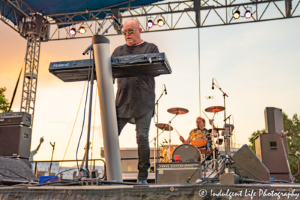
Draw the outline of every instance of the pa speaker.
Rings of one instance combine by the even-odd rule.
[[[265,116],[265,124],[266,132],[269,133],[275,133],[280,134],[282,130],[283,131],[284,131],[283,120],[282,109],[271,107],[266,107],[264,112]]]
[[[18,159],[9,158],[0,156],[0,182],[5,185],[11,185],[20,183],[37,182],[38,182],[37,177],[36,178],[31,170],[22,160]]]
[[[281,134],[276,134],[264,133],[266,134],[261,134],[257,137],[255,139],[255,151],[257,156],[268,169],[270,172],[270,176],[276,179],[281,180],[285,180],[289,181],[289,168],[287,164],[286,157],[288,157],[287,140],[286,135],[284,135],[281,139]],[[283,153],[286,152],[286,155]]]
[[[158,184],[162,184],[187,183],[187,179],[191,183],[195,183],[197,179],[201,179],[201,166],[200,162],[178,162],[174,163],[157,163],[156,166],[156,183]]]
[[[235,162],[236,163],[232,165],[237,169],[236,173],[242,176],[251,179],[269,181],[270,179],[270,174],[268,169],[267,168],[259,159],[248,146],[248,145],[244,144],[232,157]]]
[[[31,128],[25,126],[19,125],[15,126],[0,126],[0,155],[3,156],[19,157],[24,158],[29,158],[30,156],[31,136]]]

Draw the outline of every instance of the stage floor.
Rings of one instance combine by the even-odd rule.
[[[0,199],[37,200],[59,199],[70,200],[78,199],[82,200],[105,199],[103,200],[126,199],[134,200],[141,199],[153,199],[157,200],[174,199],[245,199],[278,199],[282,200],[289,199],[289,200],[300,199],[300,184],[237,184],[233,185],[211,184],[204,184],[187,183],[183,184],[168,184],[128,185],[111,185],[89,186],[48,186],[30,187],[22,186],[0,187]]]

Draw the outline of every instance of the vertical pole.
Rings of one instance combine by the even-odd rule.
[[[91,77],[90,82],[91,80],[90,95],[89,110],[88,123],[87,140],[87,145],[86,143],[87,148],[86,161],[86,170],[89,172],[88,165],[89,158],[90,138],[91,123],[92,109],[93,92],[94,78],[94,61],[92,64],[91,74],[90,77]],[[87,174],[91,175],[89,173]],[[93,57],[94,59],[94,56]]]
[[[100,107],[100,111],[102,127],[103,134],[104,150],[106,161],[107,173],[107,177],[109,181],[122,181],[121,161],[120,154],[120,150],[118,136],[117,120],[115,104],[114,98],[113,81],[111,62],[110,51],[109,47],[111,42],[106,37],[98,35],[94,35],[92,39],[93,46],[95,57],[95,61],[97,80],[98,91],[99,97]]]

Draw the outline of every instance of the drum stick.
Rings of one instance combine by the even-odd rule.
[[[181,136],[178,132],[175,127],[173,127],[179,136]]]
[[[207,118],[209,121],[210,119],[209,118],[203,110],[202,111]]]

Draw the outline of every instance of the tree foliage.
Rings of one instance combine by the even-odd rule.
[[[300,157],[300,117],[296,114],[293,115],[292,119],[289,119],[287,115],[283,112],[283,117],[284,131],[288,131],[287,136],[288,149],[288,153],[294,154]],[[254,141],[257,135],[264,133],[266,133],[265,132],[264,128],[263,130],[258,130],[252,133],[250,137],[248,139],[250,143],[249,147],[254,151]],[[292,173],[292,174],[296,174],[298,170],[298,165],[297,160],[294,156],[289,156],[289,160]],[[295,178],[299,180],[300,180],[300,175]]]
[[[4,112],[8,112],[9,106],[8,100],[6,99],[4,93],[6,90],[5,86],[4,88],[0,88],[0,113]]]

